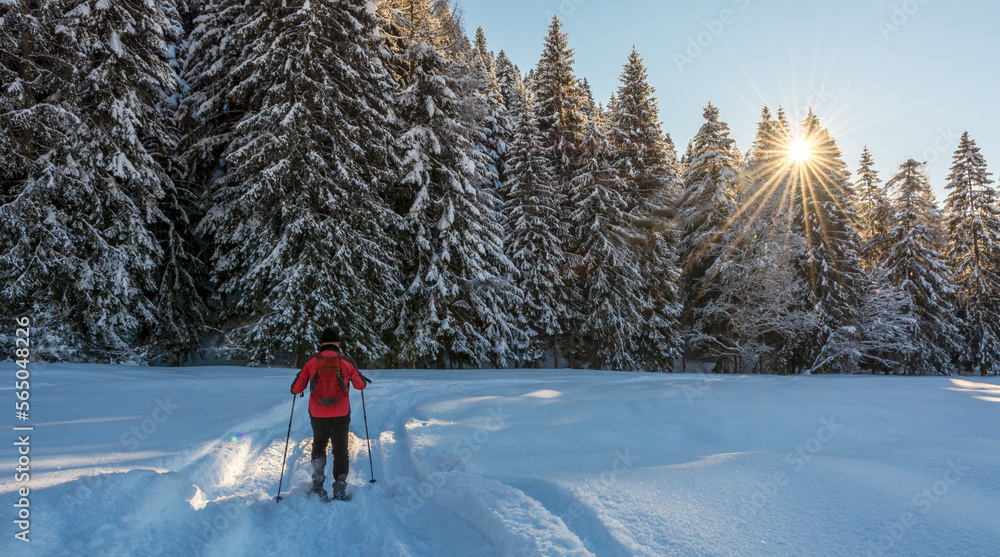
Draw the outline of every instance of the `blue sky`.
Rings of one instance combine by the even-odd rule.
[[[742,151],[749,147],[764,102],[802,117],[810,105],[835,135],[851,169],[855,171],[863,145],[869,145],[884,181],[908,158],[928,161],[928,174],[941,202],[952,153],[962,132],[967,130],[979,144],[994,174],[1000,172],[1000,38],[995,26],[1000,17],[1000,3],[983,1],[893,0],[792,1],[788,0],[693,0],[677,2],[642,0],[460,0],[469,34],[482,25],[492,51],[504,50],[524,72],[537,63],[552,14],[559,14],[576,54],[577,75],[588,78],[599,101],[605,102],[617,87],[622,66],[634,44],[645,59],[660,107],[664,128],[682,150],[700,127],[702,108],[710,101],[719,107]]]

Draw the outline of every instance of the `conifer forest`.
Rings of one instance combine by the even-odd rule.
[[[704,105],[702,126],[694,137],[670,137],[658,103],[670,101],[670,91],[653,91],[643,55],[635,49],[622,63],[617,91],[599,100],[575,67],[573,39],[553,17],[538,64],[519,68],[479,30],[466,30],[456,6],[444,0],[158,0],[154,1],[0,0],[0,320],[32,315],[34,353],[42,360],[180,365],[208,359],[244,360],[255,365],[299,364],[315,350],[317,336],[327,325],[340,329],[348,352],[369,368],[545,367],[663,372],[690,370],[695,363],[718,373],[866,373],[907,375],[996,374],[1000,371],[1000,205],[984,153],[966,132],[954,152],[943,199],[936,199],[922,160],[896,160],[892,176],[876,172],[877,151],[846,161],[831,132],[812,110],[800,122],[779,105],[762,106],[753,144],[736,145],[723,106]]]

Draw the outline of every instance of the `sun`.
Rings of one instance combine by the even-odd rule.
[[[788,157],[793,161],[799,163],[805,162],[811,158],[812,154],[812,147],[808,142],[800,140],[795,140],[790,146],[788,150]]]

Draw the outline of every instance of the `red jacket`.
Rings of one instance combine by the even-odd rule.
[[[348,388],[348,396],[331,406],[322,405],[315,397],[311,389],[310,395],[309,410],[310,416],[317,417],[338,417],[350,415],[349,386]],[[367,386],[356,368],[356,363],[350,356],[342,355],[341,368],[345,379],[357,389],[362,390]],[[296,394],[302,393],[312,378],[315,370],[317,357],[313,356],[303,367],[296,377],[291,387],[291,393]],[[324,349],[320,354],[325,357],[333,357],[340,353],[334,349]]]

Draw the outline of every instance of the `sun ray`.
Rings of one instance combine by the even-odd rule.
[[[718,256],[720,261],[730,260],[749,235],[762,234],[759,240],[769,244],[778,240],[788,248],[798,235],[807,250],[823,245],[829,245],[837,231],[830,228],[824,206],[850,217],[851,212],[842,198],[839,185],[841,175],[847,180],[848,176],[840,160],[839,150],[830,142],[825,128],[810,127],[798,133],[788,130],[784,132],[775,130],[770,138],[772,147],[757,155],[767,161],[760,175],[764,180],[760,183],[755,176],[747,176],[748,183],[755,186],[754,192],[746,192],[737,209],[716,232],[708,245],[717,245],[727,238]],[[814,291],[823,272],[816,267],[820,262],[811,260],[805,263],[809,281]],[[718,277],[714,276],[721,267],[717,267],[715,272],[702,283],[697,294],[699,299]],[[759,219],[766,214],[771,223],[760,223]],[[802,226],[801,235],[790,233],[798,226]]]

